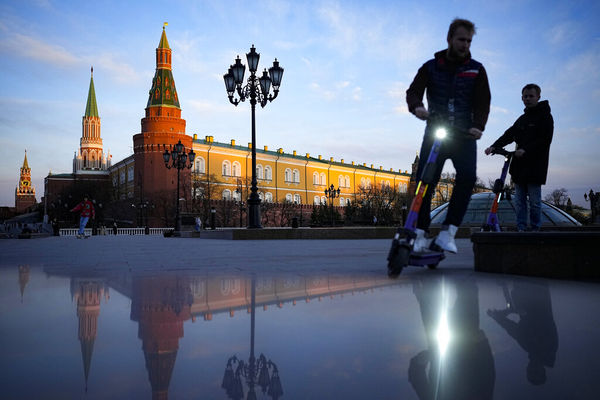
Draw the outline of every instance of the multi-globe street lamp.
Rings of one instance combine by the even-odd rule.
[[[332,183],[330,187],[329,188],[324,190],[325,196],[327,196],[330,202],[331,212],[331,221],[333,227],[335,224],[333,203],[335,198],[339,197],[340,193],[340,188],[336,189],[335,188],[333,184]]]
[[[235,59],[235,64],[231,65],[227,73],[223,76],[229,101],[235,106],[249,98],[251,107],[252,161],[252,171],[251,192],[247,202],[249,207],[249,219],[248,228],[262,228],[260,220],[260,199],[258,194],[256,172],[256,141],[255,118],[255,109],[257,102],[264,108],[267,104],[275,99],[278,94],[284,69],[280,67],[277,59],[273,62],[273,66],[268,69],[264,69],[262,76],[259,79],[256,74],[260,56],[252,44],[250,51],[246,56],[250,73],[246,85],[243,85],[244,81],[245,65],[242,64],[239,56]],[[271,86],[273,87],[273,94],[269,94]]]
[[[176,214],[175,231],[179,232],[181,230],[180,209],[179,201],[180,175],[180,171],[183,169],[190,169],[193,165],[195,154],[191,148],[187,154],[184,146],[179,139],[177,144],[174,145],[172,151],[165,150],[163,157],[166,169],[177,168],[177,186],[176,209]],[[189,159],[189,165],[186,163]]]

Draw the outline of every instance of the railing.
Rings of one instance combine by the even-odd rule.
[[[145,228],[117,228],[117,232],[116,235],[145,235]],[[79,229],[77,228],[61,228],[60,231],[60,236],[77,236]],[[161,228],[149,228],[149,235],[163,235],[164,232],[172,230],[174,228],[168,228],[165,227]],[[96,230],[98,235],[114,236],[115,234],[113,228],[106,228],[104,229],[100,228]],[[92,235],[92,229],[87,227],[84,231],[86,236]]]

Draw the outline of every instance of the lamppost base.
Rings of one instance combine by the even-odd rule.
[[[248,212],[249,222],[247,228],[250,229],[262,229],[261,223],[260,206],[260,199],[252,199],[252,195],[248,202]]]

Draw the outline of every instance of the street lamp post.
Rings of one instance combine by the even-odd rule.
[[[244,203],[242,200],[243,193],[243,189],[242,182],[238,179],[237,186],[237,187],[235,191],[239,196],[239,201],[238,199],[239,205],[239,218],[240,222],[239,223],[241,228],[243,224],[243,219]]]
[[[183,145],[180,139],[177,144],[174,145],[172,151],[165,150],[163,157],[166,169],[177,168],[177,188],[176,211],[175,231],[181,231],[180,210],[179,201],[180,175],[180,171],[185,168],[190,169],[193,165],[195,154],[191,148],[187,154]],[[189,165],[186,163],[189,158]]]
[[[335,223],[333,211],[333,203],[335,198],[339,197],[340,193],[340,189],[335,189],[334,185],[332,183],[329,188],[324,190],[325,195],[327,196],[330,201],[331,211],[331,216],[332,226],[335,226]]]
[[[247,400],[256,399],[255,385],[260,386],[263,394],[267,394],[271,399],[276,400],[283,396],[283,391],[281,382],[276,364],[262,354],[256,360],[254,350],[255,322],[255,296],[256,278],[253,274],[251,288],[251,336],[250,357],[248,361],[241,360],[234,356],[228,359],[221,387],[225,390],[228,397],[234,400],[240,400],[244,398],[244,392],[241,378],[245,377],[248,388]],[[234,369],[234,364],[238,366]]]
[[[235,64],[230,66],[227,73],[223,76],[229,101],[235,106],[249,98],[251,107],[252,161],[252,172],[251,193],[248,200],[249,210],[249,221],[248,228],[262,228],[260,220],[260,199],[258,194],[256,174],[256,141],[255,118],[255,107],[258,102],[263,108],[277,97],[284,69],[280,67],[276,58],[272,65],[267,72],[265,68],[262,75],[259,79],[256,74],[260,56],[252,45],[250,52],[246,54],[250,76],[248,77],[247,84],[243,86],[244,81],[245,65],[242,64],[239,56],[235,59]],[[273,94],[268,94],[272,85],[273,87]],[[237,98],[233,97],[237,94]]]

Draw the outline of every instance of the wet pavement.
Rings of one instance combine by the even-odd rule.
[[[0,399],[213,399],[246,398],[253,389],[259,399],[486,399],[593,399],[600,391],[597,372],[600,367],[600,290],[600,284],[478,273],[472,270],[472,253],[469,240],[459,240],[460,253],[444,260],[437,270],[409,267],[395,281],[386,278],[384,262],[389,240],[230,241],[147,237],[96,237],[85,239],[0,240]]]

